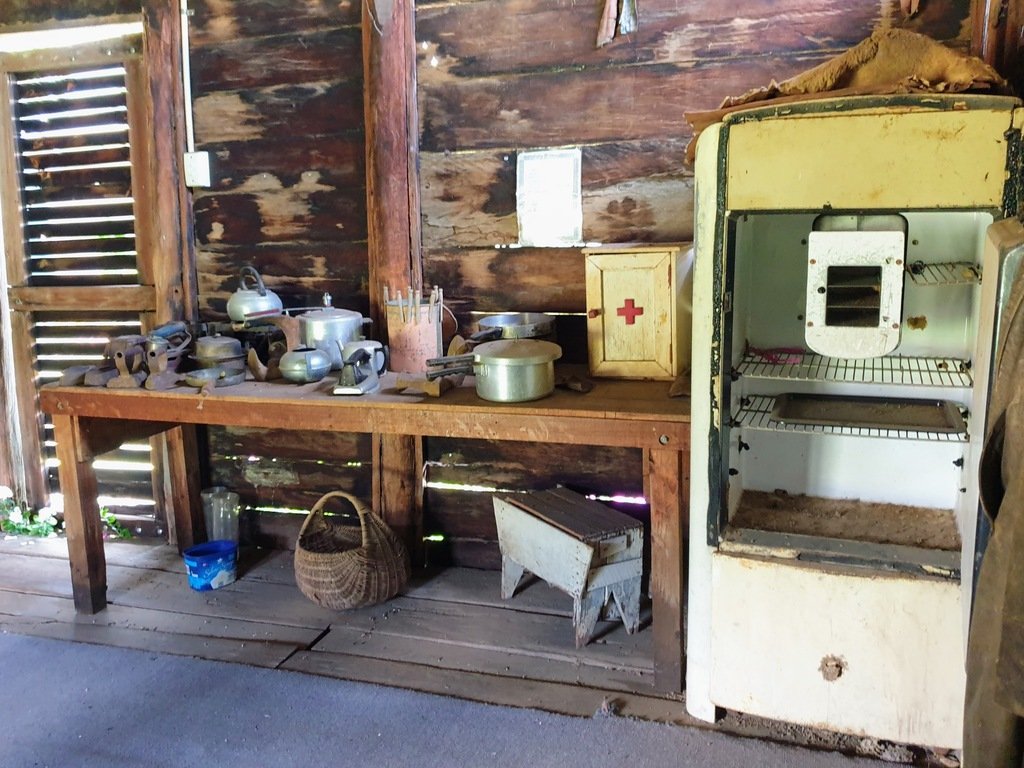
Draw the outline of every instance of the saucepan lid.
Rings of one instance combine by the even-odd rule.
[[[195,358],[200,359],[209,359],[213,358],[220,359],[243,355],[242,343],[234,337],[215,335],[213,336],[204,336],[195,340]]]
[[[512,365],[527,365],[548,363],[558,359],[562,356],[562,350],[560,346],[551,342],[533,339],[503,339],[484,343],[475,347],[472,352],[475,362],[483,364]]]

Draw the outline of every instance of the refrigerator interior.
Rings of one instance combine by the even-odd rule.
[[[979,330],[987,327],[982,287],[984,239],[993,218],[989,212],[903,211],[905,257],[898,276],[902,307],[894,349],[879,356],[845,357],[815,353],[808,345],[808,284],[824,278],[809,273],[808,241],[818,216],[813,213],[756,213],[732,215],[727,226],[725,275],[732,306],[726,306],[723,334],[723,400],[729,403],[730,421],[721,432],[723,513],[717,524],[722,545],[807,549],[807,556],[827,561],[878,564],[891,568],[959,576],[963,538],[973,539],[978,500],[969,452],[980,444],[987,379],[974,386],[979,360],[986,371],[992,340]]]

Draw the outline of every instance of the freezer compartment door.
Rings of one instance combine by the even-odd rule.
[[[815,232],[809,233],[805,340],[812,350],[829,357],[852,358],[877,357],[891,352],[899,345],[902,322],[902,309],[905,236],[903,232]]]

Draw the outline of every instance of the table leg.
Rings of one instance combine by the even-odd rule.
[[[64,502],[64,522],[69,554],[74,602],[77,612],[95,614],[106,606],[106,567],[101,523],[97,501],[97,481],[92,465],[92,456],[85,442],[79,417],[54,414],[53,418],[57,457],[60,463],[59,476]]]
[[[683,690],[685,669],[683,624],[685,585],[685,550],[684,533],[687,523],[688,491],[683,464],[684,453],[677,449],[658,449],[647,450],[647,470],[650,491],[651,525],[651,566],[650,589],[652,600],[655,685],[658,690],[666,692],[679,692]]]

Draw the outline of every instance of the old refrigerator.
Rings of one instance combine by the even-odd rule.
[[[692,386],[691,525],[688,598],[687,709],[709,721],[718,706],[777,719],[912,744],[958,748],[961,739],[965,646],[978,514],[977,478],[1000,292],[1020,236],[1016,162],[1021,152],[1021,104],[1008,96],[929,95],[845,98],[761,107],[734,113],[702,133],[697,149]]]

